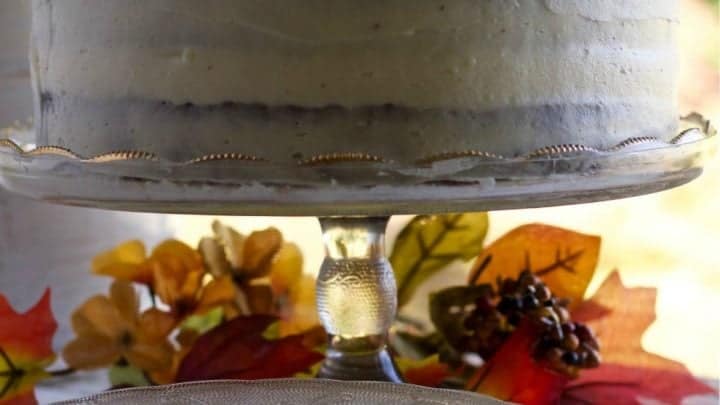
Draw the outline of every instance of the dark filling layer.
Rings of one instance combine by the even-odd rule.
[[[102,102],[45,93],[40,98],[41,118],[40,143],[64,146],[86,155],[129,149],[154,152],[171,159],[183,160],[211,153],[237,152],[259,156],[274,161],[292,161],[322,154],[349,152],[362,152],[397,161],[415,161],[426,156],[449,151],[481,150],[509,156],[521,154],[545,146],[571,143],[599,147],[608,147],[633,136],[654,136],[668,138],[674,135],[675,118],[670,111],[662,111],[655,106],[620,104],[555,104],[497,109],[489,111],[417,109],[391,104],[350,108],[334,105],[315,108],[296,106],[274,106],[229,102],[213,105],[174,104],[164,101],[123,100]],[[644,122],[639,117],[668,115],[664,122]]]

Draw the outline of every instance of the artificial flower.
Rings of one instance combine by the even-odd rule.
[[[167,272],[175,274],[179,278],[185,278],[190,272],[198,272],[200,277],[204,271],[203,263],[198,253],[192,248],[177,240],[167,240],[156,247],[148,258],[145,246],[141,241],[133,240],[119,245],[115,248],[99,255],[94,258],[92,264],[92,273],[109,276],[119,280],[130,281],[148,285],[154,287],[155,274],[159,269],[163,269]]]
[[[143,370],[151,371],[167,369],[172,363],[174,349],[168,340],[168,335],[177,323],[172,315],[154,308],[140,314],[137,294],[129,282],[119,280],[112,283],[109,296],[97,295],[88,300],[72,314],[71,322],[76,338],[64,347],[63,356],[68,365],[77,369],[91,369],[111,365],[123,360]]]
[[[133,240],[121,244],[111,250],[102,253],[98,255],[92,260],[91,269],[94,274],[109,276],[119,280],[131,281],[149,285],[152,281],[152,267],[147,264],[146,248],[142,242],[137,240]]]
[[[238,288],[236,300],[239,313],[243,315],[260,314],[271,314],[273,310],[273,293],[266,277],[273,271],[276,258],[286,245],[283,241],[282,235],[276,228],[271,228],[261,231],[253,232],[250,236],[246,237],[232,228],[215,221],[213,225],[214,236],[202,239],[198,247],[209,273],[217,279],[231,278]]]
[[[230,275],[241,283],[250,280],[267,276],[270,271],[274,258],[284,245],[282,235],[276,228],[271,228],[261,231],[253,232],[250,236],[246,237],[230,227],[224,225],[216,220],[212,226],[214,233],[214,237],[203,238],[200,243],[199,248],[205,260],[209,272],[216,277]]]
[[[302,271],[303,261],[301,250],[294,244],[288,243],[281,248],[271,265],[270,274],[271,285],[275,302],[276,310],[280,317],[279,326],[279,332],[281,337],[302,333],[314,327],[319,324],[317,313],[315,295],[315,280],[312,276],[304,275]]]

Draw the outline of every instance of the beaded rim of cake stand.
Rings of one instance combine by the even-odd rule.
[[[336,153],[316,155],[308,159],[304,160],[298,162],[298,165],[309,167],[321,166],[329,164],[339,163],[356,162],[379,163],[392,163],[392,162],[375,155],[359,152],[342,152],[340,153]]]
[[[490,152],[472,149],[461,151],[446,151],[418,159],[415,164],[419,166],[425,166],[446,161],[464,158],[477,158],[485,160],[514,161],[528,161],[588,153],[615,153],[683,144],[716,136],[718,132],[709,121],[699,114],[693,113],[679,119],[691,126],[669,141],[664,141],[655,137],[631,137],[611,147],[603,149],[580,144],[567,144],[553,145],[537,149],[518,157],[508,157]],[[160,157],[154,153],[137,150],[115,151],[90,157],[85,157],[67,148],[58,146],[41,146],[25,150],[20,144],[8,138],[2,138],[0,142],[0,149],[8,149],[22,157],[58,157],[88,163],[107,163],[131,161],[140,161],[161,162]],[[297,162],[297,167],[320,167],[342,163],[395,164],[396,162],[377,155],[361,152],[334,152],[336,153],[319,154]],[[212,162],[235,161],[254,163],[272,163],[271,161],[259,156],[234,152],[203,155],[184,162],[173,162],[182,165],[195,165]]]

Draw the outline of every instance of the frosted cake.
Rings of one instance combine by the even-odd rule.
[[[677,23],[677,0],[199,0],[33,0],[32,61],[39,143],[62,146],[86,156],[122,150],[143,150],[177,162],[212,153],[237,152],[281,163],[301,161],[323,154],[352,153],[399,162],[412,162],[444,152],[483,151],[513,157],[550,145],[579,144],[605,149],[633,136],[653,136],[666,139],[674,135],[676,123],[674,30]]]
[[[16,121],[25,122],[32,114],[32,94],[31,89],[28,56],[28,44],[30,33],[30,8],[29,1],[21,0],[1,0],[0,5],[0,139],[5,136],[3,128],[14,126]]]

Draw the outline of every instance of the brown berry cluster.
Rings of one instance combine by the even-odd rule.
[[[509,335],[525,319],[538,328],[539,336],[533,350],[536,360],[543,362],[554,370],[570,376],[577,376],[580,369],[597,367],[600,362],[599,347],[596,337],[587,326],[572,321],[567,306],[569,302],[556,298],[545,284],[533,273],[526,270],[516,279],[499,279],[497,283],[497,296],[484,296],[475,301],[475,308],[466,318],[464,324],[466,332],[461,349],[465,352],[474,352],[485,358],[493,354]]]

